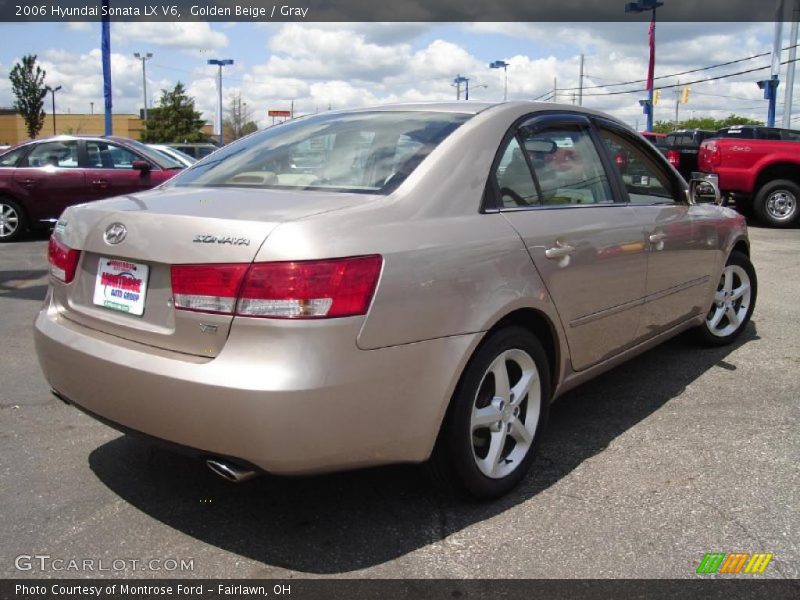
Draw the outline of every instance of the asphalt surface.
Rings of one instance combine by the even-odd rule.
[[[225,483],[195,462],[112,430],[52,397],[36,363],[30,325],[46,291],[46,239],[41,236],[0,248],[0,577],[119,576],[166,577],[478,577],[691,578],[706,551],[773,552],[775,557],[762,577],[800,577],[800,375],[800,229],[771,230],[752,227],[752,255],[761,283],[753,321],[738,344],[724,349],[700,349],[686,335],[672,340],[570,393],[553,407],[549,431],[528,480],[510,496],[493,503],[469,503],[435,491],[421,467],[403,466],[303,479],[262,478],[237,486]],[[53,559],[92,561],[94,571],[41,569],[35,560],[27,572],[14,568],[19,555],[49,555]],[[174,570],[170,559],[192,561],[193,570]],[[143,570],[141,562],[152,559],[158,571]]]

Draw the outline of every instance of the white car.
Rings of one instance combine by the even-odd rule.
[[[179,162],[186,167],[192,166],[198,160],[181,151],[166,145],[160,144],[149,144],[147,145],[162,154]]]

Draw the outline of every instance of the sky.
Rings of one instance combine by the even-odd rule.
[[[156,104],[160,91],[182,81],[206,119],[213,120],[216,103],[216,67],[206,65],[208,58],[231,58],[235,65],[225,68],[223,86],[226,107],[233,94],[240,93],[250,115],[261,127],[270,123],[267,109],[288,109],[293,99],[296,114],[393,102],[456,99],[452,79],[459,74],[470,78],[470,100],[502,101],[504,84],[503,71],[488,69],[489,61],[508,61],[508,99],[534,99],[551,91],[556,77],[560,102],[572,103],[579,78],[579,56],[585,54],[585,89],[583,105],[610,113],[643,130],[644,120],[638,101],[645,93],[606,95],[609,91],[644,88],[643,84],[625,87],[593,87],[645,78],[648,65],[647,22],[599,23],[112,23],[111,38],[114,112],[138,113],[143,101],[141,62],[132,53],[154,53],[147,65],[149,106]],[[100,23],[0,23],[0,72],[7,74],[23,54],[37,54],[51,86],[63,86],[56,96],[58,112],[89,113],[92,101],[96,112],[103,112]],[[656,76],[671,74],[771,51],[774,27],[772,23],[665,23],[658,23]],[[754,81],[768,77],[768,70],[717,81],[692,84],[689,103],[680,106],[680,118],[707,116],[721,118],[733,113],[766,120],[767,104]],[[703,72],[660,80],[662,84],[672,84],[769,65],[769,56]],[[672,120],[676,111],[673,90],[664,90],[654,119]],[[0,81],[0,107],[13,104],[10,82],[4,77]],[[778,120],[782,117],[784,84],[779,88]],[[784,47],[788,46],[789,24],[783,26]]]

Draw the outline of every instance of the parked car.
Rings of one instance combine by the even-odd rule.
[[[51,287],[35,323],[35,346],[48,383],[59,397],[110,424],[174,443],[204,458],[215,473],[237,482],[259,473],[304,474],[431,459],[435,473],[477,497],[494,497],[509,491],[528,471],[554,398],[668,338],[691,328],[705,344],[727,344],[741,334],[754,309],[757,288],[744,219],[729,208],[696,202],[712,185],[687,184],[652,146],[618,120],[595,111],[515,101],[496,105],[461,102],[399,105],[320,114],[282,124],[234,142],[158,189],[67,209],[50,242]],[[301,144],[332,149],[316,173],[296,174],[291,161]],[[647,185],[623,179],[612,158],[619,146],[650,171]]]
[[[16,146],[0,155],[0,242],[9,242],[16,239],[29,228],[52,225],[65,208],[71,205],[145,190],[160,184],[175,175],[184,166],[134,140],[116,137],[93,137],[59,136],[29,142]]]
[[[210,143],[169,143],[168,146],[172,148],[180,151],[192,157],[197,160],[199,160],[212,153],[218,149],[218,147]]]
[[[158,144],[148,144],[149,147],[166,156],[180,163],[185,167],[190,167],[198,160],[181,151],[166,145]]]
[[[753,212],[760,221],[774,227],[788,227],[798,222],[800,209],[800,142],[788,140],[784,132],[781,139],[764,139],[763,135],[775,135],[762,133],[756,138],[742,138],[737,135],[720,137],[705,141],[701,144],[698,161],[699,171],[695,177],[709,179],[727,196],[733,198],[738,209],[745,213]]]
[[[712,131],[699,129],[692,129],[690,130],[680,130],[674,131],[666,135],[667,149],[666,156],[668,160],[681,174],[687,180],[691,179],[692,173],[698,170],[697,161],[700,144],[707,139],[716,137],[716,133]]]

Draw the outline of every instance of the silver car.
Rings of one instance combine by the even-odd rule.
[[[259,473],[304,474],[430,459],[438,475],[475,497],[495,497],[508,491],[525,476],[545,426],[551,402],[566,391],[689,328],[706,344],[726,344],[741,334],[752,314],[757,292],[744,219],[713,202],[714,185],[685,181],[652,146],[622,123],[602,113],[551,104],[512,102],[495,105],[462,102],[386,106],[320,114],[274,127],[223,148],[155,190],[69,208],[60,219],[50,243],[51,285],[35,324],[36,348],[46,377],[57,396],[112,425],[172,442],[199,454],[220,475],[237,482]]]

